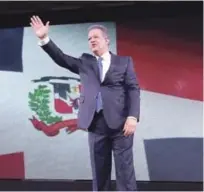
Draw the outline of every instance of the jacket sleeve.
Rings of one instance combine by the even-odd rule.
[[[139,122],[140,116],[140,88],[137,77],[136,78],[136,73],[134,69],[133,61],[131,57],[128,57],[128,62],[126,71],[125,76],[125,84],[128,96],[129,112],[128,116],[131,116],[137,118],[138,123]]]
[[[80,67],[82,62],[80,58],[77,58],[64,54],[62,50],[50,39],[49,40],[47,44],[41,45],[42,49],[51,57],[54,62],[60,66],[69,70],[74,73],[79,74],[79,67]]]

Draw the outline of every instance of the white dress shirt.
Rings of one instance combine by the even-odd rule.
[[[103,65],[102,70],[102,81],[103,83],[106,74],[110,66],[111,60],[111,56],[109,52],[108,51],[106,52],[101,56],[102,60],[102,67]],[[97,60],[98,60],[98,58],[100,57],[96,56]]]

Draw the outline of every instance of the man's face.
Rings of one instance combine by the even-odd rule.
[[[99,56],[103,54],[104,52],[108,51],[108,47],[109,41],[107,37],[105,37],[105,36],[101,30],[99,29],[94,29],[90,30],[88,34],[88,38],[89,46],[92,52],[95,54]]]

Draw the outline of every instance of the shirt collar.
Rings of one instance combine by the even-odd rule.
[[[104,60],[108,60],[110,58],[110,54],[108,50],[107,52],[106,52],[101,56],[100,57]],[[96,56],[97,60],[99,59],[99,56]]]

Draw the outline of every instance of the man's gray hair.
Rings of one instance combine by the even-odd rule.
[[[88,28],[88,32],[92,30],[93,29],[99,29],[104,33],[102,34],[106,37],[104,38],[108,38],[108,31],[106,27],[102,25],[92,25]]]

